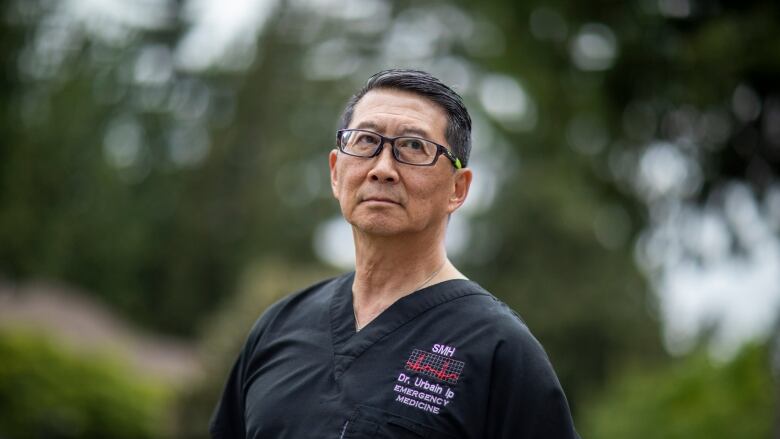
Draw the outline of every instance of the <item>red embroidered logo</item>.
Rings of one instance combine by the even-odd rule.
[[[445,356],[423,351],[418,349],[414,349],[406,364],[406,370],[424,375],[453,385],[457,383],[465,363]]]

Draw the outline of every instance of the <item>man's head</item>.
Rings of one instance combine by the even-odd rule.
[[[455,93],[428,74],[412,71],[388,71],[373,76],[366,87],[352,98],[343,118],[343,128],[339,131],[337,147],[330,153],[329,160],[333,193],[338,200],[343,214],[355,231],[377,236],[426,236],[442,240],[448,217],[465,202],[472,177],[471,170],[460,165],[467,160],[469,142],[470,120],[462,103]],[[462,155],[458,158],[450,138],[459,136],[466,139],[461,145]],[[399,76],[391,81],[405,86],[388,86],[382,75]],[[453,115],[442,102],[455,110]],[[453,124],[465,129],[453,129]]]
[[[416,94],[428,99],[443,109],[447,117],[447,123],[445,137],[453,154],[460,160],[462,166],[467,167],[471,148],[471,119],[461,97],[449,87],[428,73],[416,70],[402,69],[387,69],[379,72],[370,77],[365,86],[354,95],[348,102],[340,121],[340,129],[348,128],[352,119],[356,105],[369,91],[380,89],[400,90]]]

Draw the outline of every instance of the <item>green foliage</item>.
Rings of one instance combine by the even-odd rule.
[[[581,417],[580,429],[584,437],[599,439],[645,438],[682,439],[704,438],[711,439],[765,439],[771,437],[776,411],[776,387],[771,374],[769,358],[766,346],[745,346],[738,356],[726,364],[714,364],[706,352],[699,351],[658,370],[643,369],[624,374],[611,383],[601,398],[597,399]]]
[[[44,438],[149,438],[164,437],[168,428],[166,416],[170,399],[169,390],[134,373],[118,359],[105,356],[79,355],[56,346],[53,341],[38,335],[17,333],[7,329],[0,333],[0,433],[0,437],[11,439]]]
[[[0,275],[18,279],[49,277],[92,291],[124,314],[151,328],[195,335],[217,305],[233,302],[242,274],[263,258],[276,257],[279,273],[300,274],[294,267],[318,264],[311,245],[316,228],[339,211],[329,193],[326,169],[337,117],[346,99],[369,74],[389,66],[416,67],[453,76],[475,119],[475,183],[495,178],[492,192],[470,195],[492,200],[469,217],[468,249],[456,262],[462,271],[518,310],[546,347],[575,407],[604,384],[614,363],[664,360],[650,291],[634,264],[633,243],[653,217],[633,187],[642,150],[651,141],[676,142],[702,168],[702,183],[686,196],[703,200],[725,179],[743,179],[760,189],[777,180],[778,108],[778,3],[761,1],[658,2],[641,0],[618,5],[613,2],[419,1],[373,2],[346,14],[315,10],[322,2],[280,2],[259,38],[254,63],[237,72],[187,71],[175,67],[174,51],[187,32],[185,21],[130,29],[125,40],[118,30],[114,40],[101,40],[43,0],[14,0],[2,6],[9,19],[0,21],[0,202]],[[496,75],[522,86],[536,123],[527,129],[490,115],[479,88]],[[600,70],[578,69],[571,57],[579,33],[593,25],[615,37],[615,63]],[[766,112],[753,120],[741,120],[732,114],[733,91],[741,85],[753,90]],[[153,84],[136,78],[148,49],[174,65],[169,79]],[[204,420],[219,386],[211,382],[195,399],[191,419]],[[227,308],[224,325],[251,320],[266,301]],[[208,143],[203,160],[181,164],[171,154],[201,141]],[[210,340],[206,349],[228,354],[214,361],[213,377],[221,383],[231,349]],[[691,6],[688,16],[665,15],[657,9],[680,4]],[[61,35],[72,35],[58,52],[56,41],[37,41],[39,35]],[[188,1],[171,2],[171,17],[185,17]],[[431,48],[424,56],[404,52],[410,42]],[[118,160],[111,155],[135,149],[137,158]],[[239,342],[246,330],[223,332]],[[264,284],[274,294],[293,290]],[[129,7],[150,7],[143,2],[128,2]],[[73,22],[76,30],[56,27]],[[361,17],[373,5],[383,7]]]

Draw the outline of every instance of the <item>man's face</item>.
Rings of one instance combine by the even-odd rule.
[[[440,157],[433,166],[414,166],[397,162],[393,157],[390,145],[386,144],[379,156],[371,158],[354,157],[333,150],[330,154],[331,183],[334,196],[338,200],[345,219],[358,230],[369,234],[389,236],[434,230],[445,225],[447,216],[458,208],[465,200],[471,180],[471,171],[467,169],[456,170],[446,157]],[[406,135],[425,138],[449,147],[445,137],[447,118],[444,110],[424,97],[405,91],[389,89],[377,89],[366,93],[356,106],[349,128],[370,130],[389,137]]]

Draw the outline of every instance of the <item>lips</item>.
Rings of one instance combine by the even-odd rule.
[[[366,197],[362,199],[362,202],[373,202],[386,203],[400,205],[400,203],[399,202],[394,200],[394,199],[383,197]]]

